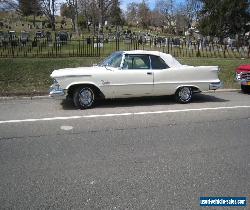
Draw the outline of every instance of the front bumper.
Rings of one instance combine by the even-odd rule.
[[[52,85],[49,90],[49,96],[56,99],[66,99],[66,91],[58,87],[59,86]]]
[[[242,80],[241,79],[240,84],[246,86],[250,86],[250,80]]]
[[[209,86],[209,90],[215,90],[223,87],[223,83],[221,82],[213,82],[215,83],[210,83]]]

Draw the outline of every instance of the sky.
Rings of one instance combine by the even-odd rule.
[[[126,10],[128,4],[132,2],[137,2],[138,3],[142,1],[143,0],[120,0],[121,4],[121,8],[124,10]],[[148,1],[148,3],[151,8],[154,8],[155,1],[149,0]],[[59,0],[59,2],[64,3],[62,2],[66,2],[66,0]]]
[[[136,2],[137,3],[142,2],[142,0],[120,0],[121,4],[121,8],[124,10],[126,10],[128,4],[132,2]],[[155,0],[147,0],[148,4],[151,9],[153,9],[155,4]],[[183,2],[186,0],[175,0],[175,2]],[[65,0],[58,0],[61,2],[65,2]]]
[[[121,8],[124,10],[126,10],[128,4],[132,2],[134,2],[139,3],[143,1],[141,0],[122,0],[120,1],[121,3]],[[156,0],[147,0],[147,2],[150,8],[153,9],[154,9],[155,4]],[[178,3],[185,2],[185,0],[174,0],[174,3]]]

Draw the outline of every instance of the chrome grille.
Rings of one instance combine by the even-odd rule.
[[[245,72],[247,73],[241,73],[241,80],[245,80],[250,81],[250,72]]]

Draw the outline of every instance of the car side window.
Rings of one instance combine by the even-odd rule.
[[[150,69],[150,65],[149,56],[147,55],[125,55],[124,63],[123,65],[123,69]]]
[[[153,55],[150,55],[151,61],[152,70],[153,69],[165,69],[169,68],[169,67],[161,57]]]
[[[109,57],[99,64],[102,66],[109,66],[117,68],[121,66],[120,65],[122,60],[122,53],[118,52],[113,53],[110,57]]]

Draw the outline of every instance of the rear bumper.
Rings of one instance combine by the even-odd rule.
[[[210,83],[209,86],[209,90],[215,90],[223,87],[223,83],[221,82],[213,82],[215,83]]]
[[[62,89],[52,85],[49,90],[49,96],[55,99],[66,99],[66,91]]]

